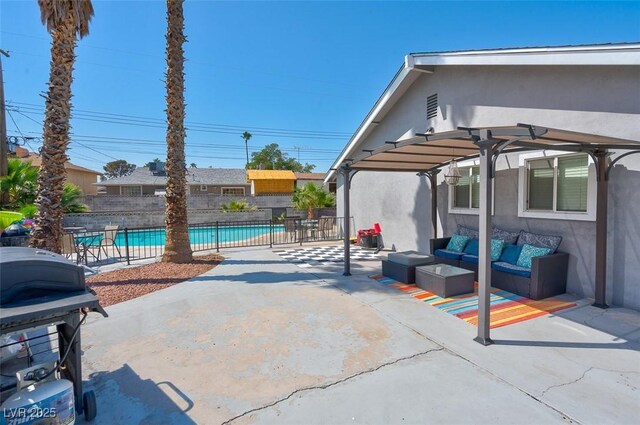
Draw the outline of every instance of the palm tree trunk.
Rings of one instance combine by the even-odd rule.
[[[66,174],[64,165],[67,160],[66,151],[69,139],[71,104],[71,89],[73,66],[75,58],[76,35],[75,18],[74,13],[68,13],[66,17],[52,32],[51,62],[50,67],[49,87],[45,109],[45,117],[43,133],[43,146],[41,152],[41,164],[38,176],[38,182],[37,197],[35,203],[38,207],[38,211],[34,219],[34,228],[30,241],[30,246],[61,253],[63,230],[62,226],[63,210],[61,202]]]
[[[183,0],[167,0],[167,19],[168,25],[166,37],[167,43],[166,53],[167,57],[166,87],[167,91],[166,99],[167,103],[167,158],[166,171],[167,175],[166,198],[166,234],[165,251],[163,255],[163,262],[184,263],[192,261],[192,252],[189,241],[186,196],[186,168],[184,146],[185,135],[184,122],[185,109],[184,96],[184,54],[183,45],[185,41],[184,32]]]

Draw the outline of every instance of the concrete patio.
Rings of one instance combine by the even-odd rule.
[[[107,308],[109,319],[93,317],[83,329],[84,373],[97,394],[99,412],[95,424],[140,424],[357,423],[594,423],[636,424],[640,395],[640,313],[614,307],[604,311],[590,306],[589,300],[578,300],[577,308],[492,330],[495,345],[484,347],[473,341],[477,328],[400,292],[369,279],[368,275],[379,273],[379,262],[353,262],[351,277],[343,277],[341,264],[303,269],[280,258],[269,249],[244,249],[223,251],[226,261],[203,276],[152,294]]]

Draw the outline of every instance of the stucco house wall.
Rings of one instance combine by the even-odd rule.
[[[431,126],[437,132],[463,127],[512,125],[524,123],[640,141],[640,67],[636,66],[435,66],[432,74],[422,73],[402,97],[364,140],[357,149],[372,149],[399,138],[409,130],[422,133]],[[351,195],[351,210],[356,228],[369,228],[374,221],[381,224],[386,247],[400,250],[415,249],[427,252],[431,236],[430,189],[428,180],[413,173],[385,173],[360,171],[352,178]],[[608,302],[633,308],[640,309],[640,216],[637,211],[640,202],[640,176],[640,156],[630,156],[619,162],[613,170],[609,184]],[[509,154],[498,159],[495,183],[494,224],[507,229],[562,235],[563,239],[560,250],[571,254],[568,278],[568,291],[581,296],[594,297],[595,223],[590,221],[520,218],[517,210],[519,154]],[[453,214],[448,212],[449,189],[443,180],[442,172],[438,180],[438,235],[450,235],[459,223],[478,228],[478,215]],[[438,117],[426,120],[427,96],[438,93]],[[343,215],[342,179],[338,177],[338,215]]]

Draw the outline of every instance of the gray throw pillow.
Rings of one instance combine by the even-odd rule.
[[[492,239],[499,239],[504,241],[506,245],[514,245],[520,236],[520,232],[511,232],[501,229],[497,227],[493,227],[492,234]]]
[[[562,240],[561,236],[544,235],[531,233],[526,231],[522,230],[518,238],[517,243],[518,246],[522,246],[525,244],[532,245],[538,247],[543,247],[550,248],[552,253],[556,252]]]
[[[458,224],[457,229],[457,234],[462,236],[466,236],[470,238],[471,239],[477,239],[479,238],[479,234],[478,230],[475,230]]]

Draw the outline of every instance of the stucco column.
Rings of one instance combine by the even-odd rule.
[[[597,188],[596,207],[596,237],[595,244],[596,248],[595,269],[595,299],[594,306],[602,308],[607,308],[606,299],[606,271],[607,249],[607,231],[608,209],[608,190],[607,161],[608,155],[607,151],[596,151],[594,155],[596,162]]]
[[[480,172],[479,227],[478,300],[478,335],[474,340],[486,346],[493,343],[490,337],[490,298],[491,276],[491,211],[492,187],[491,183],[492,177],[491,169],[492,163],[492,154],[491,145],[485,141],[491,134],[482,134],[481,139],[478,143],[480,147]]]
[[[343,276],[351,276],[350,269],[350,192],[350,170],[348,166],[345,166],[341,169],[343,178],[343,189],[344,211],[343,227],[344,229],[344,267]]]

